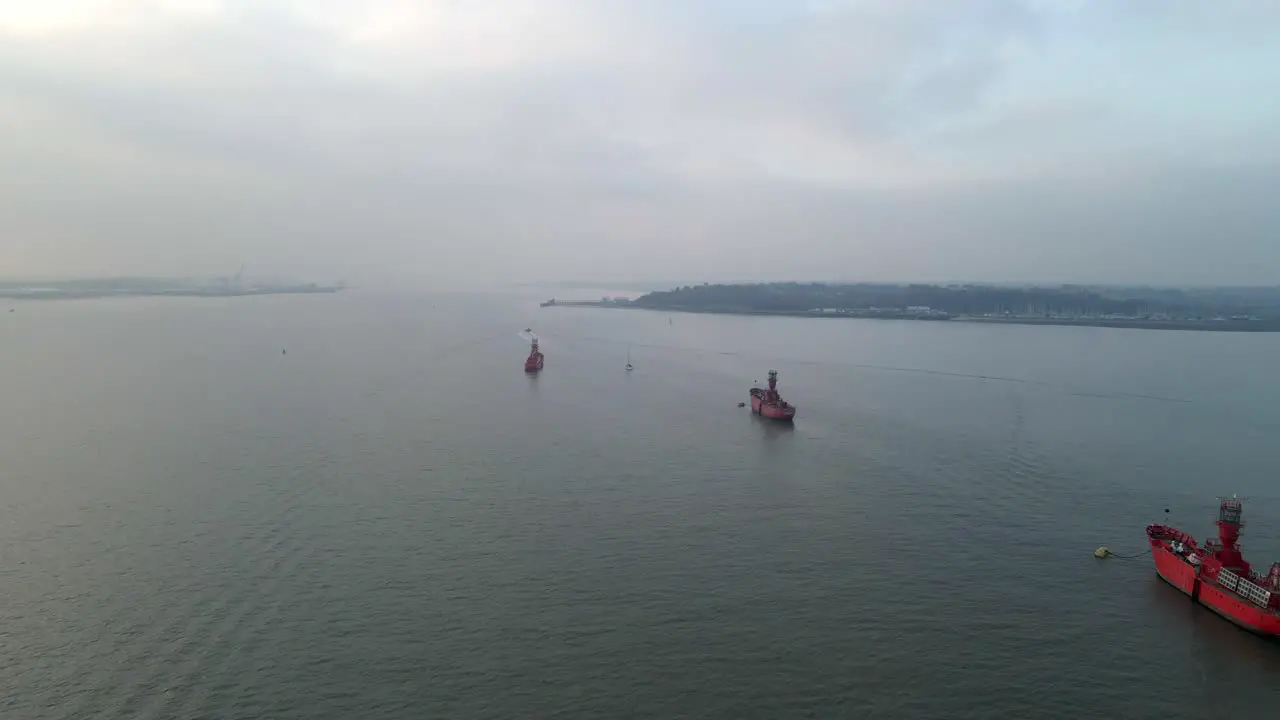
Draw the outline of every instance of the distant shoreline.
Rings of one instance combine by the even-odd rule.
[[[1280,323],[1264,321],[1230,321],[1152,320],[1076,319],[1072,318],[1006,318],[996,317],[967,316],[954,318],[958,321],[975,323],[1093,327],[1123,329],[1143,329],[1215,332],[1280,332]]]
[[[558,301],[551,304],[544,303],[541,307],[577,307],[626,310],[643,310],[657,312],[749,316],[770,316],[824,319],[886,320],[977,323],[1015,325],[1040,325],[1090,327],[1118,329],[1148,329],[1217,332],[1280,332],[1280,321],[1220,321],[1060,318],[974,316],[962,315],[940,317],[916,316],[901,312],[873,313],[856,311],[842,312],[783,311],[740,309],[723,309],[676,307],[651,307],[611,301]]]
[[[205,298],[297,294],[331,294],[343,291],[346,288],[332,287],[290,287],[286,288],[256,288],[240,290],[198,289],[144,290],[143,289],[79,290],[48,289],[28,290],[0,289],[0,299],[9,300],[38,301],[120,298],[159,297],[196,297]]]

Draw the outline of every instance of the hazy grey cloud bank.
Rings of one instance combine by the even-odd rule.
[[[332,0],[0,0],[0,274],[209,273],[250,266],[329,279],[425,286],[545,278],[707,277],[1279,282],[1280,244],[1276,242],[1280,111],[1280,5],[1268,2],[811,0],[480,0]]]

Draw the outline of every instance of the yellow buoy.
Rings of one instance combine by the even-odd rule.
[[[1111,551],[1104,546],[1097,549],[1094,554],[1096,558],[1103,559],[1108,557],[1112,555]]]

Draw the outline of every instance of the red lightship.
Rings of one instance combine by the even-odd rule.
[[[1280,562],[1273,563],[1265,575],[1255,571],[1241,555],[1238,540],[1242,526],[1242,502],[1235,497],[1221,500],[1217,524],[1218,540],[1207,540],[1201,549],[1193,537],[1177,529],[1161,524],[1149,524],[1146,529],[1158,575],[1167,582],[1190,596],[1192,600],[1212,610],[1238,626],[1263,636],[1280,638]]]
[[[530,352],[524,363],[524,368],[526,373],[538,373],[543,369],[544,359],[544,355],[540,350],[536,335],[532,340]]]
[[[768,388],[764,389],[757,387],[750,388],[751,406],[752,412],[767,418],[788,422],[792,421],[796,412],[796,407],[783,400],[777,390],[777,371],[771,369],[768,374]]]

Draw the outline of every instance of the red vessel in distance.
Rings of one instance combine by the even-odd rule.
[[[793,420],[797,408],[783,400],[777,390],[777,370],[769,370],[768,375],[768,388],[764,389],[757,387],[750,388],[751,406],[752,412],[763,417],[788,422]]]
[[[1239,549],[1238,538],[1243,525],[1241,500],[1234,498],[1221,499],[1217,525],[1219,539],[1206,541],[1201,548],[1192,536],[1166,525],[1153,523],[1146,527],[1157,573],[1162,579],[1190,596],[1192,600],[1212,610],[1238,626],[1263,636],[1280,638],[1280,562],[1273,563],[1266,574],[1259,573],[1244,559]]]
[[[544,362],[544,354],[540,351],[537,336],[532,339],[531,346],[531,350],[525,361],[524,368],[526,373],[536,373],[542,370]]]

